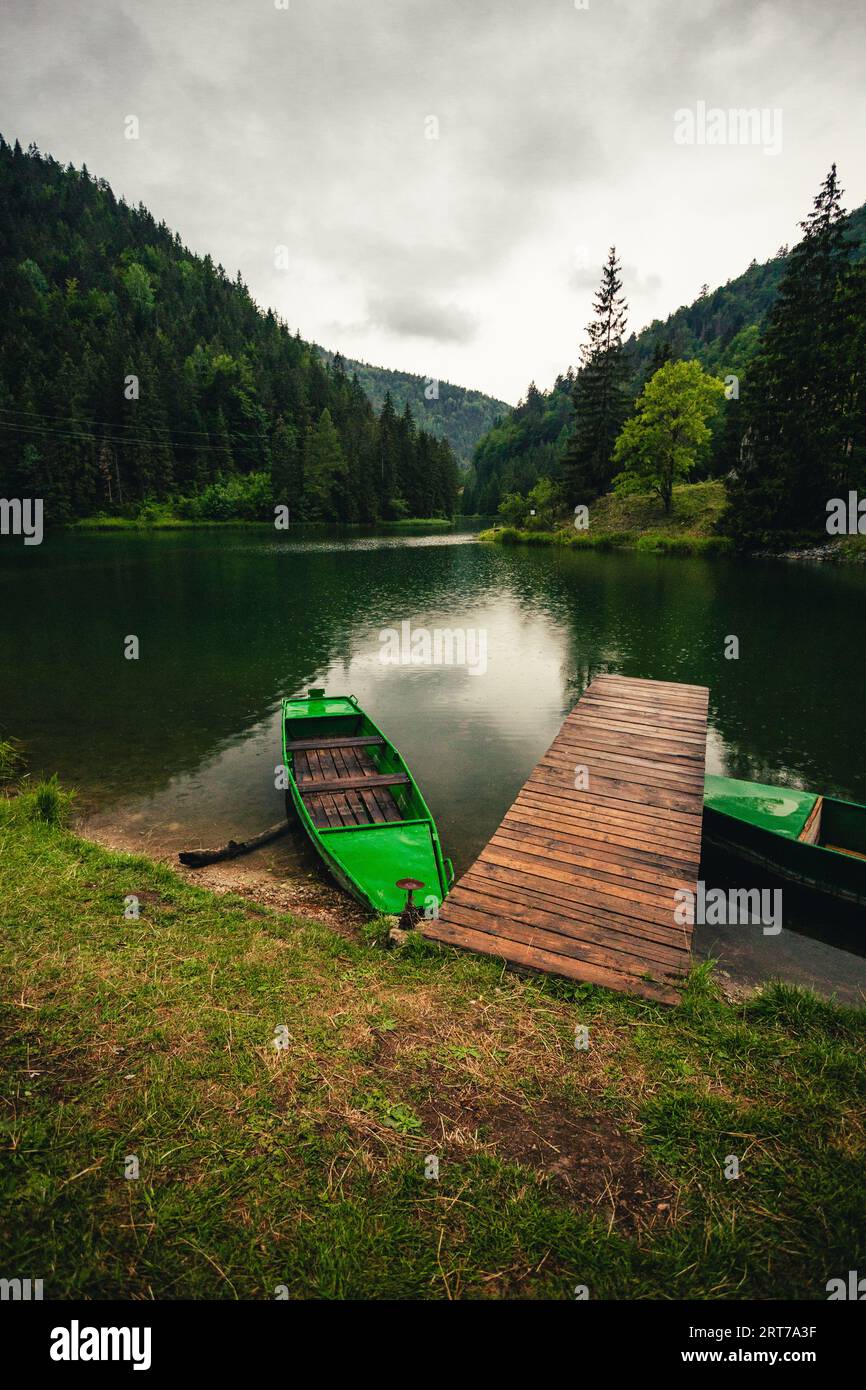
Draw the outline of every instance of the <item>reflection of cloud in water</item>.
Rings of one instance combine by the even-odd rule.
[[[447,852],[463,868],[493,830],[521,784],[555,734],[563,715],[564,669],[568,640],[562,624],[499,595],[495,603],[478,603],[455,610],[430,610],[410,616],[413,629],[473,628],[487,633],[487,670],[472,676],[465,666],[385,666],[380,659],[379,627],[365,627],[347,634],[348,656],[312,676],[308,684],[322,684],[331,693],[355,694],[408,760],[438,821]],[[189,773],[175,777],[153,794],[128,799],[90,821],[96,828],[125,825],[134,839],[160,853],[179,845],[238,838],[280,818],[284,797],[274,786],[274,769],[280,758],[279,705],[268,717],[224,744]]]
[[[346,551],[372,551],[386,549],[426,548],[458,546],[478,543],[475,533],[450,533],[414,536],[410,534],[376,536],[293,540],[289,531],[287,538],[263,544],[259,542],[253,544],[258,553],[320,553]]]

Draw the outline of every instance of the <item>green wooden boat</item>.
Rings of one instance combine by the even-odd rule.
[[[287,809],[293,807],[312,842],[336,881],[369,909],[387,914],[399,914],[410,900],[420,910],[443,901],[455,878],[450,860],[443,856],[435,823],[411,774],[399,753],[352,696],[326,696],[323,690],[313,689],[306,697],[285,699],[282,705],[282,755],[288,778]]]
[[[703,834],[707,842],[788,879],[831,896],[866,907],[866,806],[808,792],[709,775],[705,779]]]

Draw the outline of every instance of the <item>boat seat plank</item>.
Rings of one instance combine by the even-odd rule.
[[[331,795],[322,795],[319,805],[329,827],[339,827],[345,823],[340,803]],[[317,750],[310,750],[307,755],[309,771],[312,778],[316,781],[321,782],[327,774],[327,768],[323,761],[321,753]]]
[[[377,769],[367,754],[361,754],[357,749],[342,749],[337,756],[338,761],[342,761],[343,769],[341,775],[347,778],[351,777],[362,778],[366,781],[368,776],[375,775]],[[348,795],[354,796],[363,811],[365,824],[383,824],[387,818],[377,799],[371,790],[360,787]],[[390,798],[390,793],[383,789],[383,797]]]
[[[402,820],[403,816],[389,789],[393,785],[408,784],[407,774],[382,774],[366,749],[384,742],[378,738],[365,740],[345,740],[328,743],[315,739],[299,741],[305,747],[294,747],[293,766],[297,785],[315,825],[319,829],[346,826],[393,823]]]
[[[345,792],[331,792],[332,800],[338,816],[340,825],[344,826],[357,824],[355,817],[351,809]],[[340,778],[333,751],[326,748],[321,748],[316,751],[326,781],[336,781]]]
[[[381,736],[375,735],[359,736],[322,737],[296,740],[285,743],[287,751],[297,752],[314,749],[343,749],[382,745],[386,742]]]
[[[798,838],[801,842],[814,845],[818,843],[820,837],[824,796],[818,796],[806,822]]]
[[[356,807],[347,796],[338,797],[331,795],[310,795],[306,800],[306,805],[315,825],[318,829],[369,823],[369,817],[363,805]],[[294,770],[297,783],[308,781],[314,783],[323,781],[323,769],[318,746],[312,746],[308,749],[296,751],[294,757]]]
[[[856,858],[866,860],[866,853],[863,852],[827,842],[823,847],[829,850]]]
[[[329,828],[339,823],[333,814],[325,803],[325,798],[319,797],[313,797],[308,801],[308,806],[314,825],[318,828]]]
[[[297,783],[301,795],[314,794],[340,794],[346,791],[370,788],[377,788],[408,784],[410,780],[406,773],[393,773],[343,778],[330,776],[314,781],[300,778]]]
[[[381,824],[398,821],[403,818],[389,789],[380,785],[368,786],[370,779],[379,775],[379,769],[369,753],[360,747],[344,747],[334,753],[336,764],[342,763],[341,776],[363,778],[365,783],[355,793],[364,809],[366,823]]]

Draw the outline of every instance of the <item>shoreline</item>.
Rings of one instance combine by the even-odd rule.
[[[578,550],[633,550],[650,554],[682,556],[724,556],[747,559],[785,559],[836,564],[866,564],[866,534],[831,536],[822,532],[788,532],[776,537],[766,532],[760,542],[745,544],[723,530],[727,503],[724,482],[718,478],[679,485],[674,486],[672,511],[665,513],[658,498],[651,494],[603,494],[584,509],[585,529],[575,529],[572,516],[561,516],[542,528],[540,516],[531,519],[526,511],[520,524],[494,521],[493,527],[480,532],[478,539],[486,544],[538,546]]]
[[[564,529],[553,531],[532,531],[504,525],[482,531],[476,537],[482,544],[607,552],[615,550],[628,550],[652,554],[689,557],[720,556],[747,559],[768,559],[812,562],[854,566],[866,564],[866,538],[845,537],[819,545],[811,541],[779,551],[738,549],[730,537],[675,535],[657,532],[572,532]]]
[[[271,531],[275,529],[273,520],[256,520],[239,518],[215,519],[188,519],[168,516],[155,519],[135,517],[96,516],[60,523],[54,529],[70,532],[89,531],[121,532],[126,531],[144,532],[155,531],[229,529],[258,529]],[[419,529],[449,530],[454,528],[460,518],[407,518],[402,520],[366,522],[297,521],[291,523],[281,533],[288,535],[294,530],[365,530],[369,529],[395,531]]]
[[[345,938],[360,942],[375,919],[333,882],[303,833],[295,833],[238,858],[196,868],[178,863],[179,846],[166,840],[143,841],[130,826],[107,825],[86,814],[74,819],[69,829],[78,838],[113,855],[144,857],[152,866],[176,873],[184,882],[220,896],[236,894],[262,907],[301,916],[330,928]],[[697,930],[693,947],[693,965],[700,969],[713,960],[711,977],[729,1004],[752,998],[771,978],[808,988],[819,998],[859,1006],[866,1002],[866,963],[833,943],[790,930],[772,971],[766,969],[759,953],[751,952],[737,934],[709,927]],[[853,964],[853,979],[847,975]]]

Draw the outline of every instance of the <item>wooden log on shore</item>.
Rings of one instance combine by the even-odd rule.
[[[210,850],[192,850],[179,853],[178,857],[180,862],[190,867],[202,867],[209,864],[237,857],[253,851],[291,831],[293,826],[287,819],[270,827],[254,837],[244,841],[231,840],[222,848]]]

